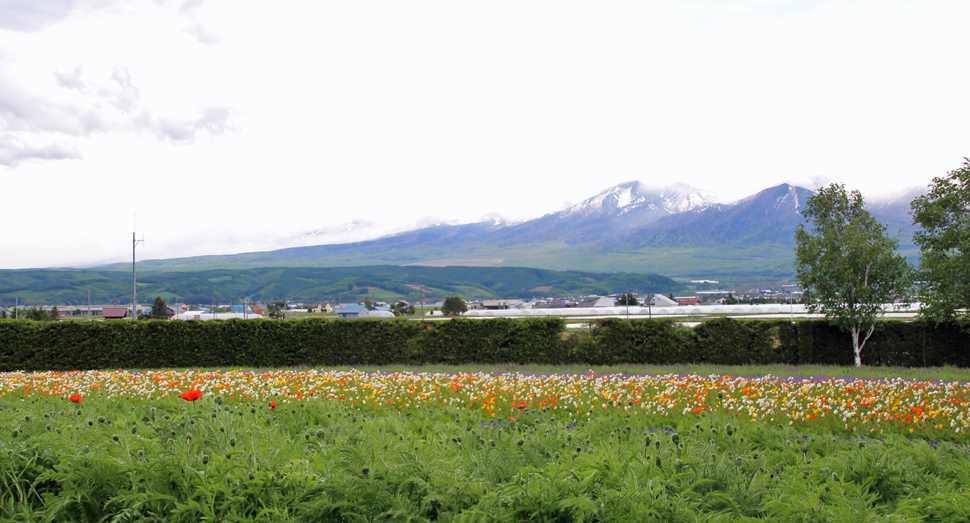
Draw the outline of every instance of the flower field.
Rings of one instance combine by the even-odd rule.
[[[257,371],[48,372],[0,374],[0,496],[0,521],[846,521],[962,521],[970,511],[970,452],[967,448],[967,383],[886,379],[762,377],[685,375],[376,372],[311,370]]]
[[[62,372],[0,374],[0,397],[22,398],[57,397],[102,401],[120,397],[151,402],[193,392],[193,400],[220,395],[223,401],[245,403],[339,402],[365,413],[435,408],[452,408],[476,412],[484,418],[513,418],[521,409],[543,409],[571,420],[619,412],[659,419],[713,413],[736,417],[739,423],[783,423],[803,429],[868,434],[898,433],[936,440],[966,442],[970,418],[970,384],[889,379],[744,377],[732,376],[588,374],[521,374],[381,372],[306,370],[284,371],[254,371]]]

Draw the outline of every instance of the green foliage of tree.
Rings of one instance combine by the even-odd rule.
[[[374,305],[372,301],[370,300],[369,296],[365,296],[364,299],[364,303],[365,307],[369,310],[374,310]]]
[[[272,319],[285,319],[285,310],[288,310],[289,308],[285,300],[280,301],[275,301],[270,303],[267,307],[268,316]]]
[[[398,301],[391,306],[391,310],[394,315],[397,316],[414,315],[416,311],[414,305],[408,304],[403,301]]]
[[[922,313],[933,320],[967,319],[970,314],[970,159],[965,158],[962,167],[932,181],[928,194],[916,198],[911,204],[914,223],[920,227],[914,234],[914,241],[920,248],[920,267],[917,278],[925,283],[919,288],[919,297],[922,304]]]
[[[281,307],[274,302],[267,305],[267,313],[270,319],[282,319],[283,315],[283,311],[282,311]]]
[[[632,306],[640,305],[638,301],[634,295],[630,293],[624,293],[616,300],[616,305],[625,306],[627,305]]]
[[[151,311],[150,315],[151,319],[159,320],[163,320],[167,319],[167,304],[164,299],[159,296],[157,296],[153,303],[151,307]]]
[[[460,296],[450,296],[444,300],[441,310],[444,315],[460,315],[468,310],[467,304],[465,302]]]
[[[899,242],[885,235],[886,228],[865,211],[862,195],[857,191],[847,192],[842,184],[831,184],[807,200],[803,214],[811,224],[809,230],[802,224],[795,231],[797,279],[802,288],[812,288],[818,300],[808,304],[808,310],[813,313],[820,312],[851,334],[856,366],[861,365],[861,351],[873,332],[886,304],[905,294],[908,287],[911,270],[907,261],[895,251]]]

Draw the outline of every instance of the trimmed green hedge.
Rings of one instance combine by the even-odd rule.
[[[578,363],[595,365],[708,363],[717,364],[853,364],[849,335],[825,321],[743,320],[720,318],[707,321],[692,329],[679,326],[670,319],[627,320],[612,318],[594,320],[590,328],[568,331],[562,318],[496,319],[484,320],[457,319],[441,322],[346,320],[275,321],[271,320],[179,321],[40,322],[0,320],[0,371],[33,370],[144,369],[148,368],[334,366],[409,364],[555,364]],[[970,335],[956,325],[890,321],[882,322],[863,350],[863,362],[868,365],[921,366],[970,366]]]

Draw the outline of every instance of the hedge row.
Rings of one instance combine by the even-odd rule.
[[[646,320],[599,319],[588,328],[567,331],[561,318],[507,319],[499,318],[485,320],[454,319],[446,322],[314,320],[290,321],[254,320],[154,322],[150,321],[60,322],[0,321],[0,371],[222,367],[352,366],[402,364],[598,364],[682,364],[687,363],[738,364],[853,364],[850,337],[827,321],[737,320],[725,318],[709,320],[690,330],[667,319]],[[863,362],[868,365],[921,366],[970,366],[970,335],[955,325],[888,321],[881,324],[863,350]]]

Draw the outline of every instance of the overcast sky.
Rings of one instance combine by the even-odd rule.
[[[588,1],[466,1],[0,0],[0,268],[75,266],[131,259],[131,235],[137,214],[140,259],[239,252],[354,239],[438,221],[474,221],[492,212],[516,220],[553,212],[624,181],[637,180],[656,186],[680,181],[716,193],[725,203],[787,181],[811,188],[838,181],[868,197],[927,184],[970,157],[970,45],[966,43],[967,0],[788,1],[784,0]]]

